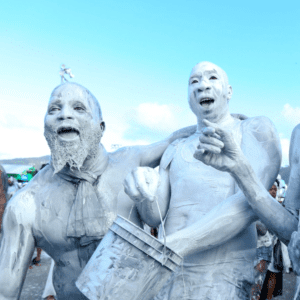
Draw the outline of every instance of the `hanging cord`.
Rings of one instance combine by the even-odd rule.
[[[133,209],[135,205],[136,204],[133,204],[130,211],[128,219],[130,222],[130,219]]]
[[[161,222],[163,233],[164,242],[163,253],[163,261],[162,265],[165,265],[166,261],[167,261],[168,257],[166,254],[166,237],[164,225],[164,222],[162,218],[161,212],[159,206],[158,201],[156,196],[154,196],[155,201],[157,205],[158,210]]]
[[[167,261],[168,257],[166,254],[166,237],[164,225],[164,221],[163,221],[161,213],[158,202],[156,195],[154,198],[157,205],[157,206],[159,213],[162,227],[164,240],[163,257],[163,261],[162,265],[165,265],[166,261]],[[181,268],[182,272],[182,276],[184,292],[184,298],[182,299],[187,299],[186,288],[183,272],[183,260],[182,258]]]

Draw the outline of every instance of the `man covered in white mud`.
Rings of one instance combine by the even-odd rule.
[[[51,151],[51,163],[38,173],[31,181],[10,200],[5,211],[3,223],[3,234],[0,246],[0,300],[6,300],[19,299],[22,287],[35,247],[39,247],[48,253],[55,262],[53,281],[56,292],[56,299],[88,299],[75,287],[75,281],[112,223],[118,213],[127,218],[139,226],[143,226],[133,203],[124,192],[122,183],[127,174],[134,168],[140,166],[157,166],[163,153],[169,144],[180,137],[188,136],[195,131],[195,127],[186,128],[174,133],[167,139],[151,145],[122,148],[113,153],[108,153],[100,142],[105,128],[99,103],[95,97],[85,88],[75,83],[64,83],[55,88],[51,95],[44,121],[45,125],[44,134]]]
[[[287,245],[294,272],[298,275],[296,289],[295,299],[300,299],[300,232],[298,223],[299,219],[300,199],[300,123],[295,127],[292,134],[289,152],[290,174],[288,187],[284,203],[284,207],[272,197],[264,187],[247,156],[245,156],[241,148],[235,140],[231,138],[231,134],[224,127],[214,123],[209,123],[209,130],[219,135],[222,142],[222,148],[215,144],[213,145],[220,150],[214,152],[205,149],[198,152],[197,157],[205,164],[221,171],[228,172],[236,181],[246,197],[249,204],[257,215],[266,226],[270,230],[275,233],[281,241]],[[215,142],[210,138],[210,145]]]
[[[208,127],[208,120],[226,128],[246,156],[264,186],[269,189],[273,183],[279,171],[281,159],[281,149],[278,135],[271,121],[264,117],[248,118],[229,114],[229,101],[232,95],[232,90],[225,72],[217,66],[208,62],[202,62],[193,67],[189,80],[189,106],[197,118],[197,132],[190,137],[178,140],[171,144],[165,152],[161,160],[159,174],[152,168],[137,168],[126,177],[125,192],[136,202],[138,210],[143,220],[151,227],[156,227],[160,222],[159,212],[153,199],[157,198],[164,219],[164,225],[167,237],[167,246],[184,256],[184,262],[171,277],[155,298],[157,300],[205,299],[216,300],[249,299],[251,286],[254,280],[253,267],[256,251],[256,230],[254,222],[258,219],[232,176],[211,167],[198,160],[199,153],[207,150],[219,154],[221,149],[231,155],[230,150],[226,149],[218,134]],[[147,183],[148,176],[152,176],[152,183]]]

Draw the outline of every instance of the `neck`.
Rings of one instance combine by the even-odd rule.
[[[83,168],[85,169],[89,169],[92,165],[99,162],[99,160],[106,159],[106,151],[103,145],[100,143],[98,148],[97,151],[96,155],[90,156],[88,156],[85,160],[83,164]]]
[[[230,115],[229,111],[225,111],[227,112],[222,115],[219,115],[218,118],[209,118],[198,117],[197,120],[197,133],[199,133],[200,132],[202,128],[207,127],[202,121],[204,119],[206,119],[211,122],[222,126],[226,126],[231,124],[234,122],[234,118]]]

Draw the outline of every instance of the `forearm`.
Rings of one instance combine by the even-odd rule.
[[[167,245],[172,249],[176,251],[183,256],[210,249],[225,243],[247,228],[257,219],[251,208],[247,202],[243,194],[241,192],[228,198],[217,206],[198,221],[192,225],[171,235],[167,236]]]
[[[196,130],[196,126],[194,125],[195,126],[191,126],[180,129],[174,132],[165,139],[159,142],[150,145],[144,146],[140,146],[140,162],[141,160],[140,166],[148,166],[154,168],[158,166],[160,162],[160,160],[163,154],[169,145],[176,140],[182,138],[188,137],[193,134]]]
[[[233,170],[231,174],[235,179],[238,185],[243,192],[253,210],[261,221],[265,224],[267,228],[276,234],[283,243],[288,244],[293,231],[297,231],[298,222],[296,218],[290,213],[270,195],[256,175],[249,163],[244,158],[235,170]]]

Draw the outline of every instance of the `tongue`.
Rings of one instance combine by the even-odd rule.
[[[77,137],[78,134],[76,132],[72,131],[68,132],[64,132],[60,133],[60,136],[64,138],[65,139],[72,139],[76,137]]]
[[[210,101],[206,101],[201,104],[202,106],[206,108],[210,106],[210,105],[214,103],[214,101],[208,100]]]

